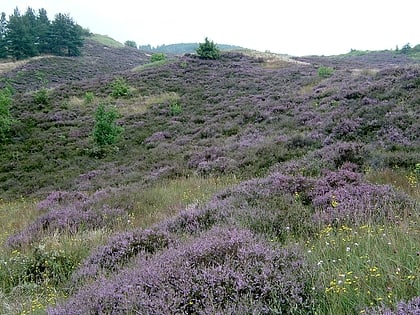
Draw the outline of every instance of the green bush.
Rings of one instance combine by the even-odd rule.
[[[115,144],[123,130],[123,128],[115,123],[118,117],[118,113],[116,109],[111,107],[107,108],[102,104],[98,106],[95,115],[95,123],[93,133],[94,142],[100,146]]]
[[[9,89],[6,88],[1,91],[0,92],[0,143],[2,143],[6,141],[12,125],[12,120],[9,108],[12,102],[12,100],[11,93]]]
[[[86,104],[91,104],[94,100],[94,96],[93,92],[86,92],[84,98],[85,105]]]
[[[175,103],[170,104],[169,108],[169,112],[171,116],[176,116],[182,113],[182,109],[181,105],[177,102],[173,102]]]
[[[155,62],[162,61],[166,59],[166,55],[163,53],[156,53],[152,54],[152,55],[150,59],[151,62]]]
[[[117,77],[111,84],[112,91],[110,95],[116,98],[122,97],[126,97],[130,96],[130,88],[128,84],[124,78],[120,77]]]
[[[41,105],[48,105],[49,101],[49,98],[47,89],[43,88],[41,88],[41,89],[36,92],[35,92],[34,96],[34,100],[36,104]]]
[[[334,70],[332,67],[328,67],[322,66],[318,68],[318,75],[323,78],[325,78],[329,77],[333,74]]]
[[[198,48],[197,48],[196,52],[201,58],[206,59],[219,59],[220,57],[220,51],[217,47],[217,46],[213,41],[209,41],[207,37],[206,37],[204,43],[200,43]]]

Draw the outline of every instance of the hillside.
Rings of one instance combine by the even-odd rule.
[[[143,45],[139,46],[139,49],[155,53],[175,54],[177,55],[189,53],[194,53],[197,49],[199,47],[199,43],[179,43],[175,44],[166,44],[155,47],[151,47],[150,45]],[[244,49],[241,47],[232,45],[222,44],[217,44],[217,46],[221,51],[228,50],[235,50]]]
[[[420,166],[420,65],[418,59],[391,52],[375,52],[357,55],[294,58],[257,52],[223,52],[220,60],[203,60],[194,55],[173,56],[165,62],[149,63],[150,56],[140,50],[107,46],[94,41],[87,41],[80,57],[48,57],[34,59],[2,70],[0,84],[14,90],[11,112],[14,122],[9,140],[0,147],[0,219],[4,224],[0,263],[0,314],[40,312],[51,314],[138,313],[181,314],[281,314],[382,314],[386,308],[417,311],[420,288],[419,236]],[[102,147],[94,143],[92,135],[96,110],[100,104],[115,108],[119,115],[117,124],[125,130],[115,144]],[[116,95],[122,84],[129,91],[123,96]]]

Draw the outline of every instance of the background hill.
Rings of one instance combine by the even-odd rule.
[[[197,43],[175,43],[177,44],[160,45],[156,47],[153,47],[149,45],[140,45],[138,49],[148,51],[155,53],[176,54],[176,55],[190,53],[194,53],[200,45]],[[241,47],[232,45],[222,44],[217,44],[217,47],[221,50],[233,50],[244,49]]]
[[[379,314],[387,308],[417,311],[420,269],[418,262],[420,147],[420,65],[415,55],[386,51],[328,57],[294,58],[250,51],[224,52],[219,60],[204,60],[191,54],[169,57],[164,62],[150,63],[150,54],[141,50],[105,44],[102,36],[85,41],[80,57],[44,56],[2,67],[0,87],[12,90],[10,111],[13,122],[8,138],[0,146],[0,219],[2,223],[0,264],[1,314],[36,312],[54,314],[125,313],[129,312],[150,313],[244,313],[337,314],[364,313]],[[114,144],[98,145],[93,137],[100,105],[116,115],[116,126],[124,129]]]

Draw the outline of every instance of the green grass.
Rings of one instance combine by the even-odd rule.
[[[128,222],[121,222],[112,230],[101,229],[81,232],[72,235],[66,234],[56,234],[47,236],[38,243],[30,247],[17,250],[12,250],[4,246],[5,242],[9,236],[21,230],[41,214],[37,208],[37,200],[20,199],[13,202],[0,201],[0,219],[2,223],[2,229],[0,233],[0,305],[0,314],[45,314],[46,307],[67,296],[69,287],[67,280],[70,273],[88,255],[90,250],[104,243],[108,237],[118,230],[128,230],[132,228],[141,227],[145,228],[164,219],[175,215],[189,205],[202,203],[206,201],[216,192],[238,182],[235,177],[205,177],[192,176],[161,182],[152,187],[142,190],[138,187],[131,186],[110,197],[108,203],[132,205]],[[36,266],[48,260],[49,271],[42,274],[43,281],[32,281],[28,275],[28,269],[37,274]]]
[[[397,225],[389,225],[373,226],[367,225],[356,227],[342,226],[338,228],[327,226],[319,233],[318,238],[307,243],[308,258],[312,264],[316,264],[318,268],[314,278],[314,288],[320,291],[318,310],[319,314],[349,314],[362,313],[366,306],[375,306],[383,304],[392,307],[399,301],[416,296],[420,290],[420,274],[418,238],[418,228],[420,221],[418,217],[408,221],[404,221]]]
[[[107,46],[118,48],[124,47],[125,46],[121,43],[106,35],[97,34],[93,34],[90,38],[95,41]]]
[[[169,59],[165,59],[163,60],[162,60],[151,62],[137,66],[132,69],[132,71],[142,71],[142,70],[154,67],[159,67],[164,65],[169,62]]]

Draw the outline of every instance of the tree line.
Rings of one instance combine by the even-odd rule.
[[[0,17],[0,58],[11,58],[18,60],[36,56],[42,54],[51,54],[63,56],[78,56],[81,52],[80,48],[83,46],[83,37],[89,35],[89,31],[78,25],[68,14],[56,13],[54,20],[50,21],[46,10],[42,8],[36,12],[33,8],[28,7],[25,13],[21,14],[18,8],[14,8],[14,12],[7,20],[6,15],[3,11]]]

